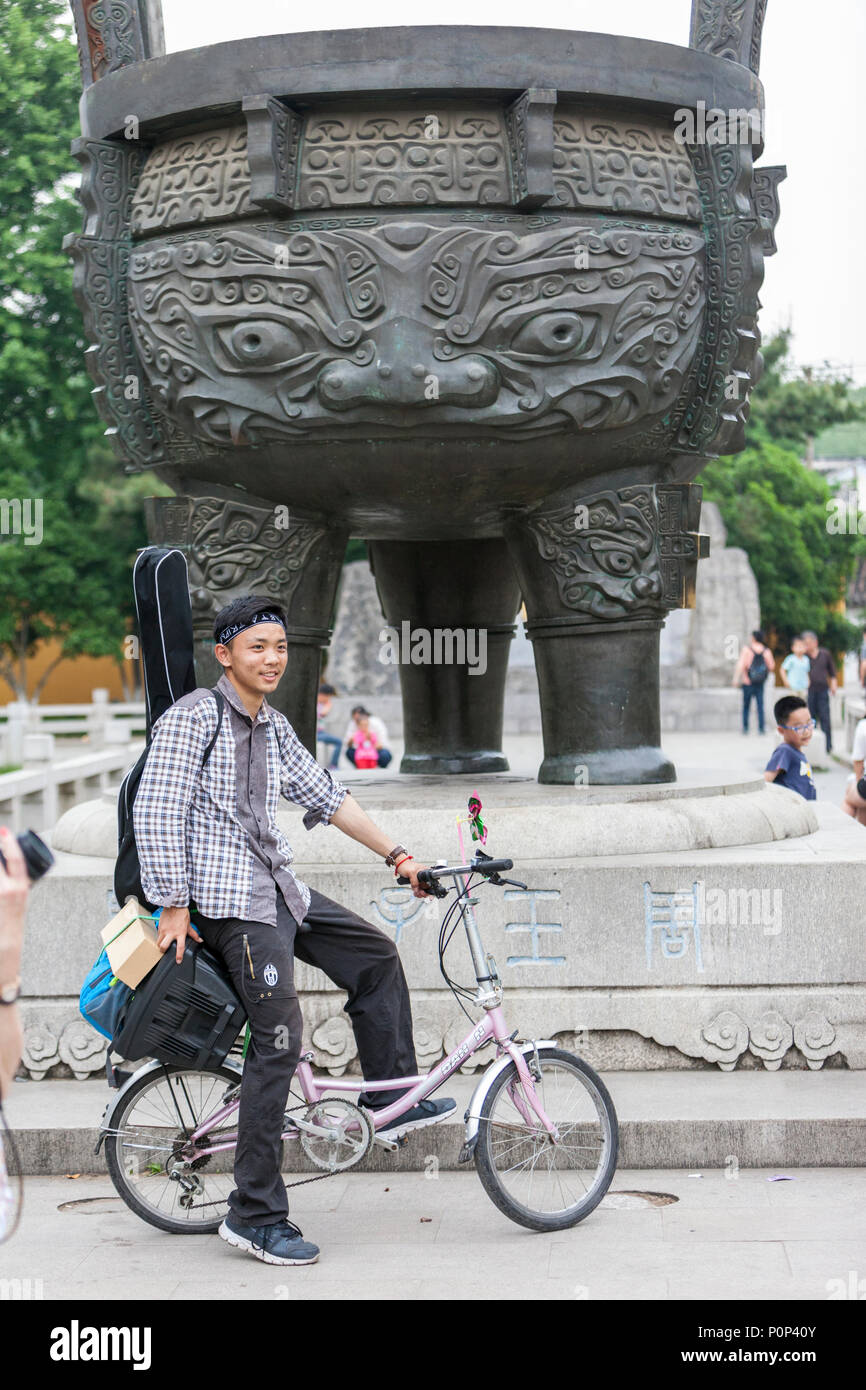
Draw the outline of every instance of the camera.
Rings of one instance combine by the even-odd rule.
[[[35,832],[28,830],[18,836],[18,843],[24,857],[30,881],[34,882],[43,876],[54,863],[54,857],[46,844]],[[4,855],[0,849],[0,864],[4,869],[7,867]]]

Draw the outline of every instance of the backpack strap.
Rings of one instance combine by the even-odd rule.
[[[216,700],[218,713],[216,729],[205,751],[202,761],[202,769],[208,761],[220,732],[223,720],[225,700],[221,692],[214,688],[211,692]]]

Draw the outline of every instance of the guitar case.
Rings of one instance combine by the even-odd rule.
[[[133,572],[133,584],[142,659],[146,706],[146,742],[150,743],[153,724],[176,701],[197,688],[194,660],[194,637],[186,558],[180,550],[151,546],[141,551],[136,560]]]
[[[137,761],[124,777],[118,797],[118,853],[114,874],[114,892],[119,906],[133,896],[147,909],[151,908],[144,895],[134,831],[133,805],[151,744],[153,724],[179,699],[197,688],[194,661],[194,638],[186,559],[181,551],[153,546],[141,550],[132,572],[146,703],[146,744]],[[223,698],[215,691],[219,709],[218,733],[222,718]]]

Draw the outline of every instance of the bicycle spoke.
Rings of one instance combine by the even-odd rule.
[[[128,1194],[133,1209],[175,1223],[175,1229],[211,1228],[227,1209],[227,1198],[234,1184],[231,1178],[232,1149],[197,1156],[197,1167],[181,1157],[182,1152],[195,1160],[197,1151],[188,1138],[194,1130],[208,1125],[209,1119],[225,1106],[225,1093],[233,1087],[228,1077],[210,1072],[191,1071],[155,1072],[146,1085],[129,1096],[125,1109],[117,1113],[106,1145],[113,1144],[115,1166],[108,1164],[122,1195]],[[237,1097],[234,1105],[201,1142],[201,1148],[219,1142],[236,1143]]]
[[[479,1128],[479,1143],[484,1143],[492,1175],[503,1194],[529,1215],[557,1217],[568,1216],[597,1203],[600,1182],[606,1190],[612,1174],[609,1161],[612,1139],[608,1112],[598,1092],[574,1058],[546,1055],[539,1056],[540,1075],[536,1076],[532,1055],[526,1057],[533,1075],[534,1095],[515,1073],[501,1086]],[[558,1131],[553,1143],[543,1122],[536,1116],[534,1100]],[[527,1124],[527,1115],[536,1122]]]

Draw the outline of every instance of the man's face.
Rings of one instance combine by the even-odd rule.
[[[799,708],[792,711],[783,725],[778,726],[780,730],[785,736],[787,741],[792,742],[795,747],[804,748],[812,737],[813,723],[808,708]]]
[[[280,623],[260,623],[237,635],[227,647],[218,643],[215,654],[241,687],[261,695],[268,695],[274,691],[285,669],[287,661],[287,644],[285,631]]]
[[[811,657],[815,656],[818,651],[818,643],[816,638],[811,637],[805,640],[805,649],[807,654]]]

